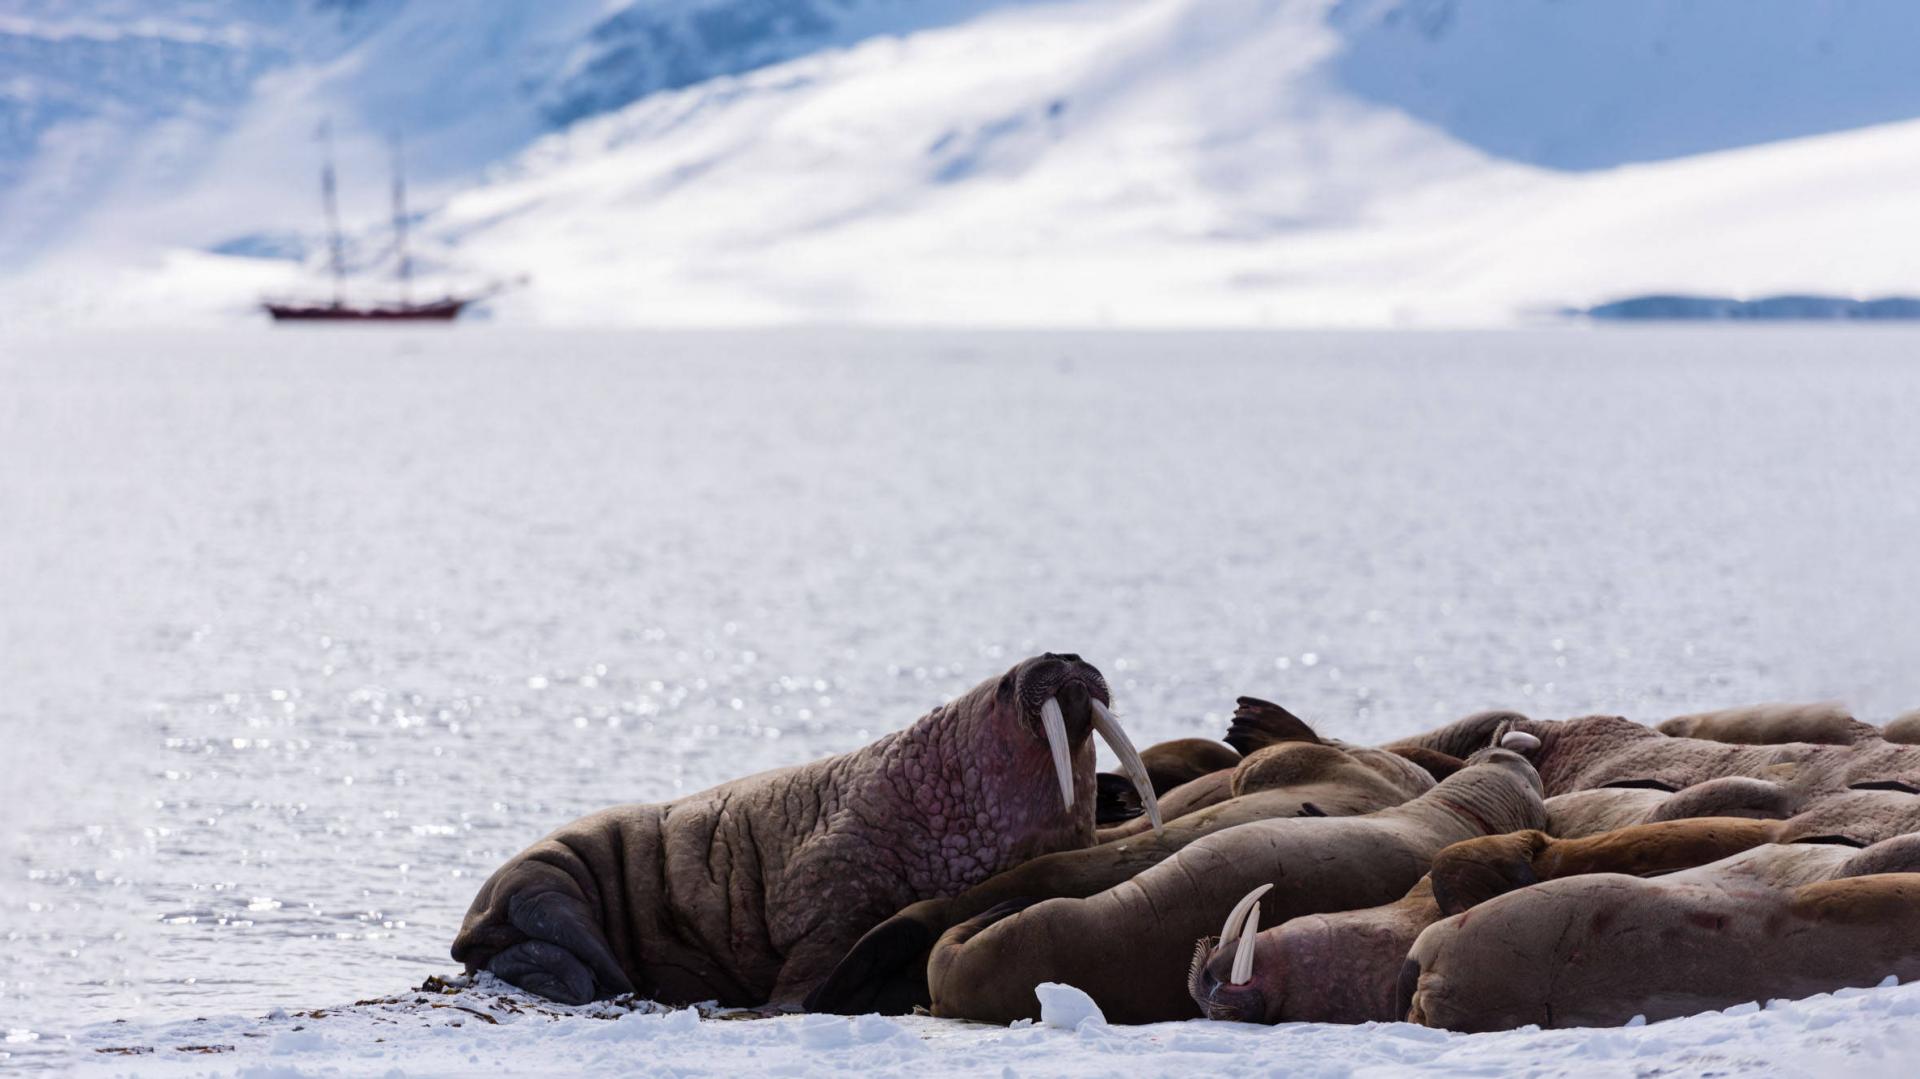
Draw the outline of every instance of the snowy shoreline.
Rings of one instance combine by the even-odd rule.
[[[484,976],[478,986],[439,988],[432,979],[420,990],[339,1007],[170,1022],[117,1021],[86,1027],[67,1040],[20,1046],[9,1063],[87,1074],[166,1073],[255,1076],[471,1074],[475,1067],[515,1075],[607,1070],[665,1075],[741,1074],[1018,1075],[1386,1075],[1417,1071],[1483,1074],[1830,1074],[1839,1067],[1858,1077],[1904,1074],[1920,1047],[1920,984],[1849,989],[1792,1002],[1751,1003],[1683,1019],[1619,1029],[1522,1030],[1466,1036],[1405,1024],[1259,1026],[1198,1020],[1127,1027],[1087,1018],[1072,1026],[1037,1024],[1002,1027],[925,1017],[796,1015],[782,1016],[611,1003],[573,1009],[528,997]]]

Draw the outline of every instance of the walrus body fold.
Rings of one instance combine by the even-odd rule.
[[[1267,900],[1280,916],[1378,906],[1403,896],[1422,877],[1435,853],[1457,840],[1541,826],[1544,817],[1537,776],[1520,756],[1496,748],[1414,801],[1364,816],[1278,819],[1246,824],[1207,836],[1124,883],[1089,897],[1051,899],[1033,905],[1007,904],[952,927],[935,945],[927,967],[933,1014],[1001,1023],[1038,1014],[1034,987],[1044,981],[1066,982],[1088,992],[1111,1021],[1131,1023],[1188,1018],[1196,1013],[1182,976],[1197,940],[1257,884],[1272,884]]]
[[[1396,806],[1434,788],[1426,772],[1399,757],[1379,750],[1296,741],[1261,748],[1243,761],[1230,780],[1240,794],[1224,802],[1169,820],[1162,834],[1145,834],[1034,858],[951,897],[924,900],[906,908],[866,933],[805,1003],[809,1010],[856,1014],[872,1011],[896,1014],[933,1003],[927,983],[927,955],[934,942],[950,928],[1006,902],[1088,897],[1122,884],[1203,838],[1253,822],[1300,817],[1350,817]]]
[[[1640,1015],[1653,1022],[1758,999],[1802,997],[1850,986],[1872,985],[1890,975],[1906,981],[1920,975],[1920,840],[1909,834],[1860,850],[1828,845],[1768,844],[1700,867],[1653,879],[1609,873],[1566,878],[1519,889],[1429,926],[1414,942],[1403,977],[1408,1020],[1462,1032],[1501,1030],[1528,1024],[1553,1027],[1621,1025]]]
[[[504,864],[480,889],[452,946],[454,959],[551,998],[571,1003],[632,991],[677,1004],[713,999],[727,1005],[796,1004],[869,926],[917,899],[959,891],[1033,856],[1085,845],[1092,840],[1093,730],[1120,744],[1101,674],[1076,656],[1047,654],[1024,662],[901,730],[850,754],[737,780],[669,804],[614,807],[566,825]],[[1135,759],[1130,746],[1114,746],[1123,761]]]

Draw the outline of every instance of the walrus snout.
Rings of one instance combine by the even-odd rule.
[[[1260,971],[1244,983],[1234,984],[1230,981],[1233,962],[1240,946],[1238,940],[1224,943],[1217,937],[1206,937],[1198,941],[1188,977],[1189,993],[1208,1020],[1270,1024],[1267,996]]]
[[[1112,711],[1109,690],[1099,671],[1075,654],[1046,653],[1022,663],[1014,673],[1014,689],[1024,716],[1050,751],[1064,809],[1070,814],[1075,810],[1076,788],[1073,766],[1074,751],[1090,731],[1097,733],[1115,754],[1138,793],[1142,805],[1155,833],[1163,831],[1162,816],[1146,765]]]

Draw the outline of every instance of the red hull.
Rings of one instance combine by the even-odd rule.
[[[450,298],[426,303],[368,307],[355,307],[339,304],[312,305],[267,302],[263,305],[275,321],[452,321],[471,300]]]

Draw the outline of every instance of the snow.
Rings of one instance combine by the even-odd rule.
[[[1048,982],[1035,986],[1035,993],[1041,1006],[1041,1023],[1049,1027],[1074,1031],[1085,1024],[1104,1027],[1106,1020],[1098,1006],[1086,992],[1074,986]]]
[[[441,34],[431,5],[400,5],[261,74],[246,106],[158,125],[119,154],[148,158],[81,210],[60,201],[44,237],[0,293],[23,322],[233,323],[284,267],[232,256],[227,269],[165,255],[314,223],[312,126],[324,112],[340,115],[348,213],[369,256],[381,248],[384,127],[402,119],[420,161],[423,257],[448,282],[530,279],[491,307],[499,321],[561,325],[747,325],[835,323],[1026,326],[1264,326],[1505,325],[1630,294],[1903,293],[1917,285],[1899,237],[1920,226],[1905,180],[1920,164],[1920,88],[1900,45],[1920,29],[1920,8],[1885,3],[1457,4],[1444,0],[1058,0],[1026,3],[794,3],[772,10],[729,0],[609,9],[580,3],[491,7]],[[38,166],[59,193],[82,171],[50,138]],[[76,121],[73,152],[101,152]]]
[[[1909,1074],[1911,1058],[1920,1048],[1920,984],[1739,1006],[1689,1019],[1611,1030],[1519,1031],[1461,1036],[1406,1024],[1259,1026],[1201,1021],[1110,1028],[1096,1019],[1006,1028],[917,1017],[751,1016],[701,1009],[567,1008],[526,997],[486,978],[479,987],[431,989],[334,1008],[257,1018],[222,1016],[177,1023],[104,1025],[78,1034],[64,1063],[74,1074],[229,1075],[468,1075],[475,1067],[523,1076],[644,1071],[677,1075],[1054,1075],[1385,1076],[1415,1072],[1491,1075],[1759,1074],[1815,1077],[1843,1070],[1862,1079]]]

